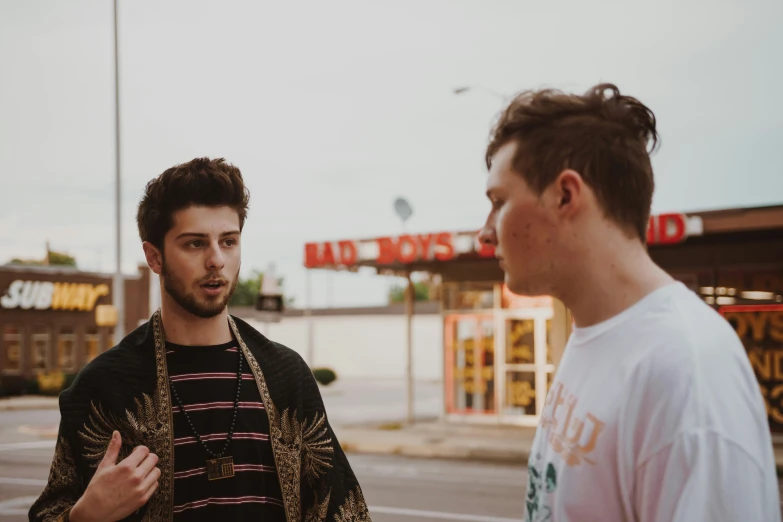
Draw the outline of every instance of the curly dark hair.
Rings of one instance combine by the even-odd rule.
[[[522,176],[533,191],[540,195],[565,168],[577,171],[594,192],[606,216],[627,231],[636,235],[645,243],[654,187],[654,180],[650,156],[659,143],[655,116],[651,110],[635,98],[622,94],[614,84],[598,84],[582,95],[568,94],[558,90],[549,89],[522,92],[516,96],[500,114],[493,127],[485,157],[488,169],[497,150],[509,142],[516,142],[517,148],[513,162],[514,170]]]
[[[141,240],[150,242],[159,249],[163,250],[163,240],[166,234],[173,226],[173,216],[175,212],[193,206],[229,206],[238,212],[241,231],[245,221],[249,204],[249,192],[245,186],[240,170],[227,162],[222,158],[214,159],[203,157],[170,168],[148,183],[137,210],[137,224]]]

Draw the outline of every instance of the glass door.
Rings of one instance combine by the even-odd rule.
[[[551,383],[555,367],[552,360],[550,335],[553,313],[551,309],[541,308],[539,309],[504,311],[498,318],[498,347],[501,364],[500,380],[502,404],[500,410],[503,422],[527,425],[535,425],[541,413],[546,393]]]
[[[476,414],[493,415],[497,413],[497,392],[495,366],[495,343],[494,320],[492,314],[453,314],[445,316],[445,364],[446,408],[448,414]]]

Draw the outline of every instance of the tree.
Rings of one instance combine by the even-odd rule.
[[[48,253],[48,265],[69,266],[76,267],[77,265],[75,258],[67,254],[50,250]]]
[[[244,279],[240,278],[233,295],[228,306],[255,306],[257,301],[263,278],[263,272],[254,270],[251,277]],[[282,292],[283,286],[283,277],[278,277],[278,284]],[[294,303],[294,298],[286,298],[285,303],[290,306]]]
[[[49,265],[58,266],[64,266],[77,267],[76,258],[65,253],[47,250],[47,256],[43,259],[28,259],[14,258],[10,261],[9,265],[38,266],[45,266]]]
[[[414,282],[415,301],[428,301],[430,294],[430,284],[424,280],[419,282]],[[388,296],[388,300],[390,304],[395,303],[401,303],[405,301],[405,285],[395,285],[390,288]]]

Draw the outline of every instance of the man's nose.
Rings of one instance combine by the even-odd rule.
[[[478,237],[480,244],[488,245],[497,246],[497,239],[496,234],[494,228],[485,224],[479,232]]]
[[[223,268],[225,263],[225,257],[220,246],[216,244],[211,247],[208,256],[206,265],[209,270],[219,270]]]

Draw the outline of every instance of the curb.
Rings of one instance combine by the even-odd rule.
[[[59,404],[56,400],[51,403],[40,402],[35,402],[27,404],[22,402],[14,402],[4,403],[4,401],[0,400],[0,411],[14,411],[47,410],[54,410],[59,409]]]
[[[341,448],[347,453],[377,455],[393,455],[414,458],[453,460],[467,460],[491,463],[501,463],[526,465],[528,461],[529,451],[525,450],[494,450],[486,448],[473,448],[449,446],[390,444],[341,442]]]

